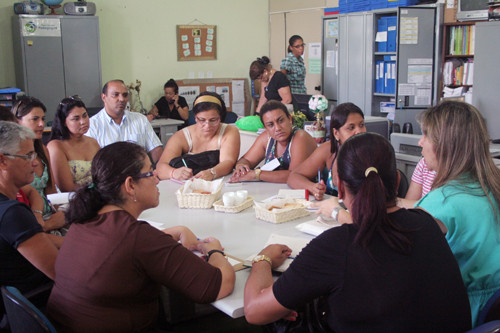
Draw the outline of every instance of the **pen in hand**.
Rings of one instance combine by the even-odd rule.
[[[185,167],[188,168],[187,164],[183,158],[182,157],[182,161]]]
[[[318,168],[318,183],[321,183],[321,170],[322,169]]]

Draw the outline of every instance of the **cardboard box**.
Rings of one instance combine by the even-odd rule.
[[[456,16],[457,12],[457,7],[458,5],[457,0],[445,0],[444,20],[444,23],[453,23],[457,22]]]

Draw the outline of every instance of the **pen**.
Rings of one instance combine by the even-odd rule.
[[[187,164],[183,158],[182,157],[182,161],[185,167],[188,168]]]
[[[309,201],[309,197],[310,193],[308,189],[305,189],[305,198],[308,202]]]
[[[318,168],[318,183],[322,182],[321,181],[321,170],[322,169]]]

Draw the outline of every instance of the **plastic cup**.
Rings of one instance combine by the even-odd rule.
[[[240,205],[241,204],[247,199],[248,195],[248,191],[246,190],[240,190],[236,192],[236,205]]]
[[[227,192],[223,194],[222,198],[224,206],[234,206],[236,202],[236,194],[233,192]]]

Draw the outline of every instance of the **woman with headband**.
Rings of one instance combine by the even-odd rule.
[[[264,56],[252,62],[249,71],[249,75],[252,80],[260,80],[261,84],[260,99],[255,111],[258,115],[263,104],[269,100],[276,100],[281,102],[284,104],[292,104],[293,99],[291,93],[290,82],[285,74],[273,68],[270,63],[270,58]]]
[[[173,135],[169,140],[157,166],[158,175],[160,179],[186,180],[192,177],[211,180],[224,176],[231,173],[239,155],[240,143],[240,136],[237,128],[223,123],[227,112],[224,102],[218,94],[211,92],[203,92],[195,99],[193,108],[196,124],[184,128]]]
[[[292,321],[299,321],[297,310],[321,296],[325,304],[319,307],[317,313],[324,313],[324,323],[334,332],[365,332],[368,327],[370,332],[424,332],[428,331],[463,332],[471,327],[469,304],[458,266],[440,229],[428,213],[417,209],[406,210],[396,205],[396,193],[399,181],[394,150],[386,139],[376,133],[363,133],[351,137],[341,146],[338,156],[338,192],[352,215],[354,223],[327,230],[311,241],[296,257],[288,269],[274,283],[271,272],[289,256],[291,251],[286,245],[273,244],[266,247],[253,259],[252,270],[246,284],[244,298],[245,315],[248,322],[254,324],[268,324],[285,317],[288,321],[279,322],[280,327]]]

